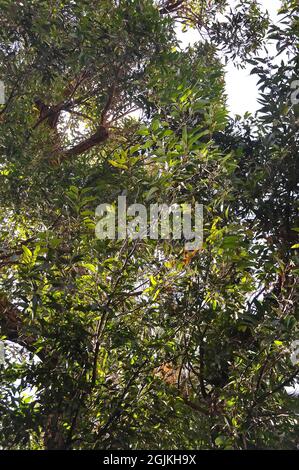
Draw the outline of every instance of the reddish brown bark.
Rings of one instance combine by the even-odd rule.
[[[9,340],[17,343],[31,351],[35,349],[33,345],[36,339],[25,331],[24,325],[20,317],[20,313],[16,306],[10,303],[5,296],[0,296],[0,320],[1,334],[5,336]]]

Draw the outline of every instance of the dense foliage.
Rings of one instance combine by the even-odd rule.
[[[243,1],[223,17],[227,1],[195,1],[109,0],[20,1],[0,0],[0,77],[5,84],[6,100],[0,107],[0,228],[0,324],[6,359],[0,367],[0,447],[7,449],[154,449],[207,449],[296,448],[298,441],[298,399],[287,395],[284,388],[297,378],[299,369],[290,359],[291,343],[298,338],[297,276],[298,272],[298,224],[296,202],[298,191],[298,104],[291,103],[292,84],[298,77],[298,1],[283,1],[279,25],[273,25],[255,1]],[[116,204],[118,196],[125,194],[129,203],[200,203],[204,205],[204,241],[202,249],[186,253],[183,240],[98,240],[95,235],[95,208],[102,203]],[[261,109],[256,116],[229,118],[224,90],[224,70],[220,57],[238,62],[241,67],[252,64],[252,73],[259,76]],[[199,29],[202,40],[192,47],[182,50],[176,36],[177,25]],[[270,40],[276,44],[277,58],[264,52]]]

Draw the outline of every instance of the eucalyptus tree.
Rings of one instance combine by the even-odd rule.
[[[5,85],[5,102],[0,108],[1,241],[0,262],[0,331],[6,346],[6,361],[1,367],[1,446],[5,448],[89,449],[112,448],[294,448],[298,411],[298,403],[286,395],[283,388],[294,380],[299,371],[290,360],[290,345],[297,335],[296,286],[296,221],[295,202],[297,186],[298,113],[290,100],[291,84],[296,78],[296,51],[298,35],[298,7],[293,1],[285,4],[285,28],[271,25],[253,2],[244,2],[222,22],[214,15],[224,9],[226,2],[83,1],[41,1],[13,2],[1,0],[0,39],[0,75]],[[128,203],[181,205],[198,202],[204,205],[204,242],[200,250],[184,251],[184,240],[147,238],[102,240],[95,237],[95,208],[102,203],[116,204],[119,195],[126,195]],[[238,57],[242,66],[250,60],[260,78],[263,106],[258,117],[230,120],[225,106],[224,71],[219,58],[220,48],[228,59]],[[277,50],[290,49],[290,63],[277,66],[271,61],[254,57],[261,41],[277,40]],[[182,51],[174,32],[178,22],[200,29],[203,41]],[[244,38],[237,33],[239,23],[247,27]]]

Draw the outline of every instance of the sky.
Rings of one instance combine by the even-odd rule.
[[[247,111],[254,113],[258,108],[258,104],[257,100],[258,96],[258,89],[257,85],[258,77],[249,74],[253,66],[250,65],[244,69],[237,69],[231,61],[225,66],[226,74],[226,89],[228,109],[231,115],[239,114],[242,115]],[[280,0],[260,0],[260,3],[263,9],[268,11],[273,22],[277,22],[277,12],[281,4]],[[178,31],[178,36],[184,47],[199,40],[199,33],[193,30],[190,30],[185,33]],[[233,7],[236,1],[232,0],[229,5]],[[272,51],[275,51],[274,46]]]

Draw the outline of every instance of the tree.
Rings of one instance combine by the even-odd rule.
[[[247,29],[243,38],[214,18],[215,11],[222,11],[226,2],[78,1],[49,2],[45,1],[11,2],[2,0],[3,17],[0,21],[0,74],[6,86],[6,103],[0,107],[1,182],[0,323],[7,359],[1,370],[1,447],[6,448],[86,449],[113,448],[234,448],[295,448],[298,428],[298,402],[286,394],[283,388],[294,381],[299,371],[290,358],[290,344],[298,337],[296,280],[298,257],[296,237],[298,230],[295,207],[297,189],[298,109],[290,102],[291,84],[297,72],[298,5],[287,1],[283,11],[285,27],[271,25],[253,2],[244,2],[227,16],[230,25],[244,24]],[[124,193],[129,203],[202,203],[204,207],[204,243],[201,249],[186,253],[182,240],[130,239],[100,240],[95,237],[95,209],[100,203],[114,203]],[[224,89],[224,71],[218,56],[221,48],[228,57],[252,64],[260,79],[262,106],[258,115],[231,120],[226,113]],[[200,29],[204,39],[192,48],[181,50],[175,35],[176,20]],[[278,53],[287,48],[291,57],[288,65],[256,57],[260,40],[266,42],[275,39]]]

